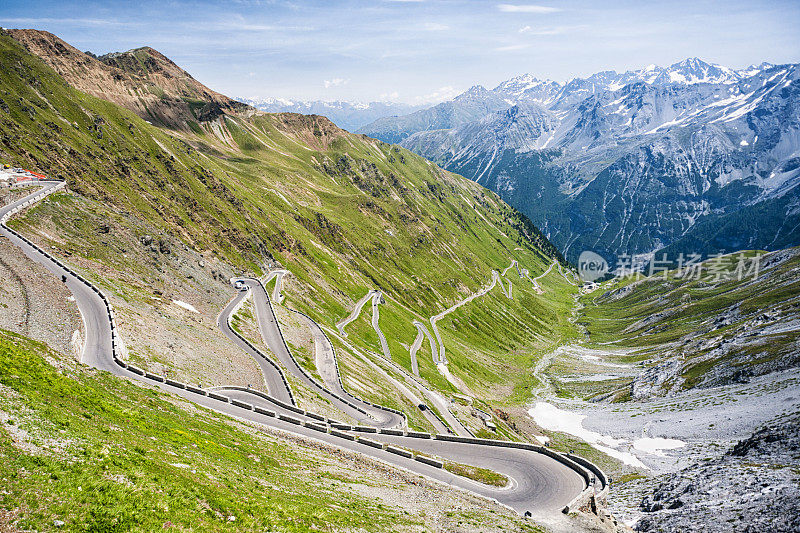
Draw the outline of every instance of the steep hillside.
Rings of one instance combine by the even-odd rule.
[[[7,74],[0,81],[7,110],[0,117],[2,158],[66,179],[73,193],[56,195],[13,223],[33,238],[63,256],[109,291],[137,363],[151,369],[174,368],[182,375],[197,379],[206,367],[191,346],[205,345],[221,365],[226,359],[214,344],[223,340],[212,330],[229,275],[236,272],[260,273],[279,265],[292,272],[285,289],[290,304],[332,329],[370,288],[381,290],[386,302],[379,311],[392,362],[411,372],[409,348],[417,335],[413,320],[426,320],[490,284],[493,271],[507,271],[513,259],[530,275],[524,279],[515,268],[512,295],[508,276],[485,297],[446,316],[440,324],[451,373],[476,395],[498,402],[523,403],[529,394],[525,374],[543,349],[572,334],[563,309],[570,306],[575,287],[550,265],[561,257],[528,219],[473,182],[444,171],[404,149],[340,130],[323,117],[286,114],[221,115],[188,131],[164,130],[109,102],[79,92],[8,36],[1,36],[0,59]],[[347,379],[353,350],[380,355],[382,347],[364,315],[353,324],[348,341],[333,339],[343,354],[343,373]],[[436,388],[453,394],[457,388],[440,374],[429,351],[419,352],[420,377]],[[202,314],[184,327],[169,300],[185,301],[190,296]],[[382,402],[381,387],[361,383],[367,397]],[[169,316],[169,339],[154,333],[153,327]],[[529,279],[546,271],[551,272],[536,286]]]
[[[332,525],[349,530],[412,531],[442,527],[453,530],[466,520],[471,530],[489,531],[480,524],[491,524],[491,530],[536,531],[506,509],[365,458],[306,439],[251,426],[119,378],[96,372],[28,339],[0,329],[0,478],[4,479],[0,500],[0,529],[7,531],[153,531],[167,529],[230,531],[254,530],[315,531]]]
[[[98,58],[81,52],[51,33],[38,30],[7,30],[8,34],[23,45],[27,50],[41,58],[73,87],[85,93],[111,101],[134,112],[145,120],[172,128],[189,129],[194,123],[211,120],[224,113],[246,112],[249,107],[207,88],[170,60],[152,48],[144,47],[120,53],[112,53]]]

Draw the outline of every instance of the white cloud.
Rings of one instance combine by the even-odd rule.
[[[546,14],[560,11],[562,9],[546,6],[527,4],[499,4],[498,9],[503,12],[520,13],[529,13]]]
[[[567,32],[569,28],[565,27],[535,28],[526,25],[518,30],[518,33],[536,36],[559,35]]]
[[[231,31],[264,32],[293,31],[312,31],[316,28],[304,25],[279,24],[265,23],[258,20],[258,17],[245,17],[241,15],[234,15],[223,20],[217,21],[202,27],[203,30],[215,29]],[[187,23],[191,27],[197,25],[197,21]]]
[[[135,25],[134,23],[122,22],[115,20],[84,18],[41,18],[24,17],[20,18],[0,18],[1,22],[13,25],[24,24],[28,24],[32,26],[36,26],[45,24],[58,23],[81,26],[131,26]]]
[[[494,50],[499,52],[514,51],[525,49],[529,47],[531,45],[527,44],[514,44],[516,45],[511,45],[499,47],[495,48]]]
[[[396,91],[389,93],[383,93],[379,96],[381,101],[391,100],[395,100],[399,98],[399,93]]]
[[[443,24],[430,22],[426,22],[423,26],[425,30],[430,31],[441,31],[448,30],[450,26]]]
[[[421,96],[415,98],[416,103],[436,103],[451,100],[460,94],[462,91],[450,86],[443,86],[431,93]]]
[[[332,87],[336,87],[345,85],[351,80],[340,78],[334,78],[330,80],[324,80],[324,86],[327,90]]]
[[[221,24],[217,27],[225,30],[259,32],[294,31],[310,32],[315,30],[315,28],[310,26],[282,26],[239,22]]]

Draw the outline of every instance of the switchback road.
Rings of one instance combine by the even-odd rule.
[[[113,311],[102,293],[80,275],[5,225],[5,216],[17,207],[27,204],[63,185],[56,182],[43,182],[43,189],[0,209],[0,233],[20,248],[33,261],[42,265],[63,280],[74,296],[84,322],[86,341],[81,359],[86,364],[124,378],[144,382],[208,408],[241,419],[321,441],[366,455],[453,486],[499,501],[520,513],[551,517],[578,496],[585,493],[591,474],[572,459],[538,446],[458,437],[408,433],[403,431],[371,428],[349,428],[314,414],[305,412],[276,397],[244,389],[212,392],[145,372],[120,360]],[[505,488],[491,487],[451,473],[424,455],[409,454],[397,446],[453,461],[491,469],[506,475],[512,481]],[[293,360],[285,358],[280,346],[273,341],[281,334],[262,285],[252,279],[248,285],[253,294],[258,314],[266,318],[267,326],[260,320],[265,341],[288,368]],[[280,394],[280,387],[274,382],[270,393]],[[227,322],[227,316],[221,316],[221,322]]]

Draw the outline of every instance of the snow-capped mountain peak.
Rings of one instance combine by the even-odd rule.
[[[738,71],[693,57],[665,67],[655,65],[622,73],[607,70],[561,84],[543,81],[529,74],[509,79],[490,91],[472,89],[467,100],[441,104],[416,120],[388,119],[364,133],[396,142],[503,195],[545,228],[568,257],[576,258],[582,249],[599,250],[611,259],[618,254],[648,253],[672,245],[674,250],[706,253],[752,248],[770,248],[800,244],[796,229],[800,223],[800,181],[800,65],[754,65]],[[745,238],[734,230],[744,224],[753,229]]]
[[[755,75],[763,71],[774,67],[775,65],[767,62],[763,62],[758,65],[753,64],[744,69],[737,71],[738,74],[743,78],[747,78]]]
[[[324,101],[320,100],[312,101],[292,100],[280,98],[267,97],[265,98],[235,98],[239,101],[246,103],[266,112],[291,112],[305,114],[317,114],[326,116],[342,128],[353,131],[366,124],[384,117],[402,115],[420,110],[426,106],[389,102],[371,102],[365,103],[341,101]]]
[[[559,83],[550,79],[540,79],[530,74],[525,74],[505,81],[499,84],[492,92],[502,96],[508,101],[510,105],[516,102],[529,102],[545,106],[549,105],[559,93],[563,86]]]
[[[520,95],[526,91],[547,85],[558,83],[548,79],[542,80],[530,74],[525,74],[511,78],[501,83],[493,91],[499,91],[511,95]]]
[[[740,79],[740,76],[731,68],[715,64],[708,63],[698,58],[688,58],[682,61],[669,66],[653,83],[663,84],[670,83],[681,83],[685,84],[704,83],[720,83],[725,84],[730,83],[734,83]]]
[[[483,98],[490,94],[490,93],[486,88],[481,85],[474,85],[466,91],[455,97],[455,101],[463,100],[467,100],[477,98]]]

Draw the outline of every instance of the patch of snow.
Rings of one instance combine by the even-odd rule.
[[[749,144],[746,140],[742,139],[740,142],[740,146],[749,146]]]
[[[199,311],[192,305],[186,302],[185,302],[178,300],[172,300],[172,303],[181,307],[189,311],[200,314],[199,313]]]
[[[559,379],[563,382],[596,382],[607,381],[617,379],[621,377],[617,375],[603,374],[594,374],[590,375],[569,377],[566,377]]]
[[[620,104],[625,100],[626,96],[623,96],[619,98],[613,101],[612,101],[602,107],[609,107]]]
[[[557,431],[569,434],[582,439],[596,449],[631,466],[648,469],[633,453],[626,451],[621,451],[615,448],[625,445],[626,441],[601,434],[584,428],[582,423],[586,416],[581,414],[563,410],[544,402],[538,402],[527,412],[540,427],[552,431]]]
[[[670,450],[682,448],[687,445],[684,441],[676,439],[643,437],[633,441],[633,448],[646,453],[659,456],[665,456],[662,450]]]
[[[677,72],[671,72],[669,73],[670,81],[680,83],[686,83],[688,79],[684,75]]]
[[[767,179],[759,179],[758,181],[760,186],[769,191],[774,191],[778,189],[788,182],[796,178],[800,174],[800,170],[796,169],[788,172],[779,172],[773,171]]]
[[[669,121],[662,124],[656,127],[645,133],[646,134],[652,134],[657,133],[659,129],[665,128],[667,129],[672,126],[680,123],[685,119],[676,119]]]

